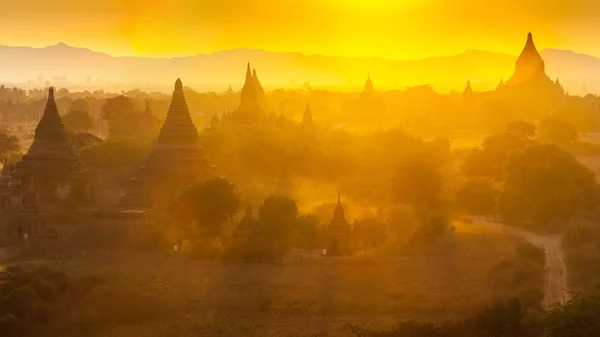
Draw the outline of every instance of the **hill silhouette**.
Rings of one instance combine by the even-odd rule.
[[[306,82],[318,87],[354,85],[358,88],[363,85],[367,75],[371,75],[377,88],[384,88],[432,84],[440,91],[461,90],[468,79],[474,84],[474,90],[494,89],[501,77],[507,79],[512,74],[518,50],[512,55],[471,49],[457,55],[434,57],[416,60],[397,60],[377,58],[332,57],[321,55],[306,55],[298,52],[282,53],[251,49],[224,50],[210,54],[202,54],[186,57],[163,58],[143,57],[115,57],[88,49],[69,46],[65,42],[43,48],[0,46],[0,72],[4,76],[0,79],[4,84],[21,83],[41,77],[47,79],[64,76],[72,83],[84,83],[88,78],[93,82],[99,79],[101,83],[158,84],[171,83],[173,74],[181,74],[189,85],[208,84],[225,89],[231,84],[236,91],[240,90],[243,82],[244,68],[247,62],[251,62],[261,74],[261,80],[266,88],[270,88],[293,85],[298,86]],[[552,79],[559,78],[567,90],[578,90],[583,82],[588,83],[590,92],[597,84],[591,82],[590,74],[600,71],[600,58],[567,50],[548,49],[539,51],[546,63],[547,73]]]

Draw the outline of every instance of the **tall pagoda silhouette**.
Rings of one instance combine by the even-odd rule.
[[[526,44],[516,62],[514,73],[502,88],[514,92],[520,92],[526,95],[532,96],[536,96],[540,98],[545,99],[552,97],[556,97],[564,93],[561,87],[557,85],[549,78],[545,72],[545,64],[534,43],[532,34],[528,33]]]
[[[327,248],[327,254],[332,256],[341,255],[349,255],[352,251],[351,242],[352,226],[346,219],[340,195],[338,195],[338,200],[335,208],[333,217],[330,223],[326,228]]]
[[[255,70],[251,71],[250,62],[247,66],[245,82],[241,92],[241,101],[239,107],[231,113],[231,118],[234,123],[243,124],[253,124],[262,121],[266,118],[266,98],[264,90],[261,85]]]
[[[184,95],[182,82],[178,78],[175,85],[171,102],[165,121],[161,129],[155,146],[151,153],[128,184],[125,195],[120,200],[118,206],[122,208],[151,208],[162,205],[183,187],[198,180],[210,174],[210,168],[206,160],[203,149],[200,143],[198,132],[191,118]]]
[[[54,89],[50,87],[44,113],[35,130],[34,140],[28,151],[16,165],[13,174],[26,184],[25,189],[34,175],[37,181],[41,183],[38,187],[38,193],[43,200],[56,198],[63,199],[68,197],[85,198],[89,194],[85,192],[90,186],[85,175],[87,169],[81,162],[68,140],[66,129],[59,114],[54,95]]]

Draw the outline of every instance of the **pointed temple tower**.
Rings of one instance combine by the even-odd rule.
[[[501,79],[496,89],[499,90],[503,89],[505,86],[505,84],[502,78]]]
[[[355,121],[363,125],[367,124],[371,124],[371,126],[381,126],[382,117],[385,113],[385,107],[381,98],[382,97],[377,96],[370,76],[369,76],[361,93],[356,106],[358,110],[357,120]]]
[[[514,92],[520,92],[525,95],[532,96],[536,96],[542,99],[546,99],[557,96],[565,93],[560,90],[556,86],[545,73],[545,64],[533,41],[532,33],[528,33],[526,44],[516,62],[514,74],[506,83],[505,87]]]
[[[182,187],[199,180],[209,174],[209,168],[199,138],[197,130],[191,118],[183,92],[183,86],[181,80],[177,79],[173,93],[172,100],[164,123],[160,131],[155,147],[135,176],[130,182],[125,194],[118,204],[122,208],[153,208],[157,202],[161,205]]]
[[[81,200],[85,199],[86,191],[89,187],[85,174],[87,170],[81,162],[68,141],[67,132],[58,111],[54,96],[54,90],[51,86],[43,116],[36,127],[34,140],[28,151],[17,164],[14,172],[20,179],[28,184],[34,175],[38,181],[43,182],[43,186],[38,192],[43,199],[51,199],[55,197],[61,199],[72,197]]]
[[[469,95],[473,94],[473,91],[471,86],[470,81],[467,81],[466,87],[465,88],[463,92],[463,95]]]
[[[351,254],[351,239],[352,227],[346,219],[340,195],[338,195],[338,200],[331,223],[326,227],[327,249],[327,255],[335,256]]]
[[[305,109],[302,122],[302,125],[306,127],[310,127],[314,126],[314,124],[311,110],[309,105],[307,102]]]
[[[265,91],[264,90],[258,78],[256,70],[257,69],[253,69],[252,77],[253,83],[253,85],[256,91],[258,106],[264,111],[268,110],[268,108]]]
[[[241,101],[239,106],[231,115],[233,122],[243,124],[253,124],[265,118],[265,111],[261,106],[261,99],[264,95],[264,92],[260,86],[256,73],[253,74],[249,63],[247,64],[246,77],[244,85],[241,92]],[[262,90],[262,96],[260,95]]]
[[[247,240],[250,236],[254,234],[258,234],[258,221],[253,216],[252,208],[250,203],[248,201],[247,205],[244,218],[239,222],[232,234],[232,238],[236,241],[240,241]]]

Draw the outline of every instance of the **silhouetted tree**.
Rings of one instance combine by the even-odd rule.
[[[68,131],[79,132],[86,132],[95,126],[94,119],[89,112],[84,111],[80,110],[71,110],[62,117],[64,124]]]
[[[353,230],[352,235],[354,239],[363,246],[364,253],[366,253],[368,246],[377,247],[385,244],[387,238],[386,233],[385,225],[381,222],[374,218],[367,218],[356,221],[353,225]]]
[[[9,135],[5,131],[0,131],[0,157],[6,157],[19,152],[21,148],[19,138],[15,136]]]
[[[199,226],[206,228],[207,237],[218,237],[222,235],[221,226],[224,222],[234,217],[240,207],[241,203],[234,184],[225,178],[212,178],[191,186],[184,190],[176,202],[174,207],[177,208],[178,204],[187,205],[192,205]]]
[[[533,145],[521,151],[515,151],[510,157],[506,168],[507,172],[507,178],[498,200],[498,211],[506,220],[516,222],[531,222],[548,226],[548,222],[566,222],[577,212],[595,207],[598,201],[598,184],[592,171],[578,162],[573,156],[554,145],[547,144]]]

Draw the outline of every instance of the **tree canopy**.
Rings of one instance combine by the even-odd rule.
[[[506,181],[497,202],[498,211],[507,221],[518,222],[525,222],[548,226],[548,222],[566,222],[577,212],[595,207],[598,201],[598,184],[592,171],[578,162],[572,155],[554,145],[548,144],[538,144],[519,151],[515,151],[510,157],[506,167],[507,175]]]

